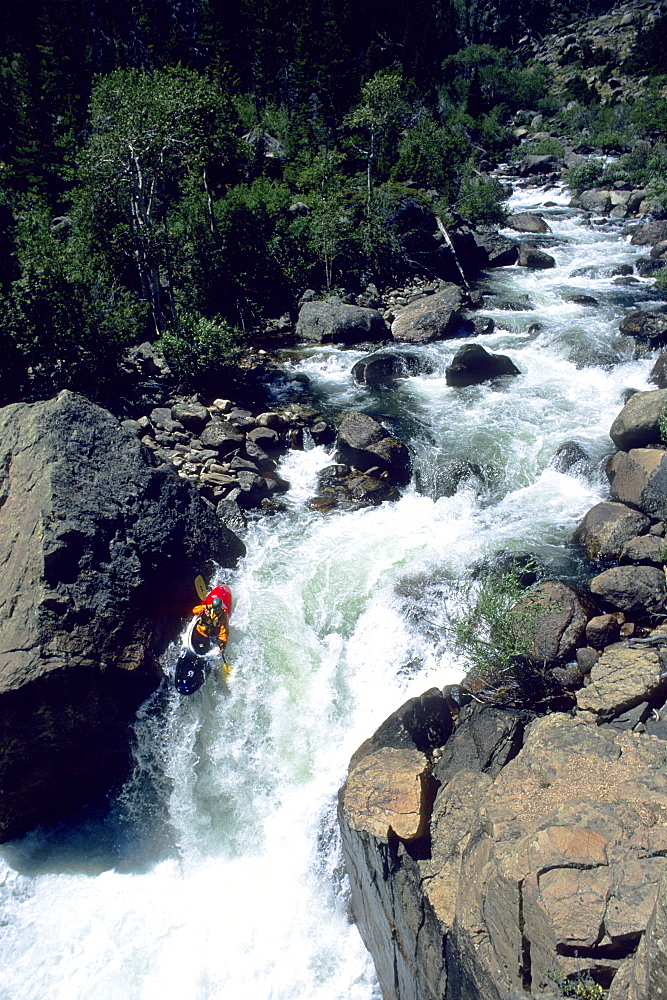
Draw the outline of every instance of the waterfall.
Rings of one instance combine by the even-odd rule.
[[[522,374],[495,384],[456,389],[446,386],[445,370],[462,341],[441,341],[418,349],[429,357],[431,374],[408,377],[391,393],[374,393],[356,384],[349,372],[363,352],[311,345],[288,355],[285,366],[308,376],[325,414],[359,408],[380,416],[414,452],[415,477],[399,502],[354,512],[315,513],[307,505],[319,470],[332,459],[321,446],[288,454],[278,472],[292,484],[283,514],[251,520],[245,540],[248,554],[236,571],[225,576],[235,595],[228,653],[233,669],[229,693],[213,677],[192,698],[180,698],[167,681],[138,714],[135,773],[114,801],[4,847],[0,873],[2,919],[0,1000],[375,1000],[380,996],[371,962],[349,917],[335,821],[336,793],[353,750],[406,698],[459,679],[465,669],[437,616],[437,590],[466,577],[472,565],[501,551],[534,551],[557,575],[577,575],[567,541],[584,512],[605,496],[604,460],[613,449],[607,432],[628,388],[647,389],[652,357],[635,358],[634,344],[618,334],[618,318],[636,302],[650,299],[650,281],[620,286],[612,273],[616,264],[630,264],[640,251],[629,243],[619,223],[590,226],[567,206],[567,194],[530,188],[513,195],[511,210],[542,209],[553,231],[554,269],[536,272],[516,267],[499,268],[483,280],[484,314],[494,319],[495,331],[478,339],[489,351],[508,353]],[[574,440],[587,458],[566,472],[554,461],[560,446]],[[593,295],[597,307],[571,301],[571,294]],[[452,489],[451,467],[469,470]],[[174,648],[165,657],[165,670],[173,668]]]

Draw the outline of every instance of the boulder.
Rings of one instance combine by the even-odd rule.
[[[658,244],[661,241],[667,239],[667,221],[663,220],[661,221],[654,221],[640,226],[634,229],[630,241],[632,245],[646,246]]]
[[[109,412],[66,390],[47,402],[11,404],[0,411],[0,551],[4,568],[0,606],[0,727],[4,735],[0,751],[0,840],[16,836],[37,823],[57,820],[105,791],[125,774],[130,762],[131,726],[136,707],[160,682],[159,655],[175,637],[193,602],[193,578],[217,564],[231,566],[245,549],[203,501],[195,487],[165,467],[156,468],[148,451]]]
[[[516,263],[518,258],[518,246],[513,240],[496,232],[475,232],[475,242],[483,252],[480,266],[492,268],[497,267],[510,266]]]
[[[518,173],[522,176],[527,176],[546,173],[552,173],[558,168],[560,160],[555,155],[547,154],[528,154],[522,158],[518,166]]]
[[[460,311],[465,301],[464,294],[458,286],[450,283],[442,286],[438,292],[433,295],[419,299],[403,308],[392,323],[391,331],[394,339],[414,343],[423,343],[433,340],[464,335],[472,329],[472,323],[464,318]]]
[[[411,466],[409,453],[406,446],[389,435],[382,425],[368,415],[358,412],[351,412],[344,417],[339,427],[337,439],[337,461],[351,466],[365,472],[377,466],[381,473],[386,473],[389,482],[395,485],[406,485],[410,478]]]
[[[326,344],[330,343],[353,344],[364,342],[378,342],[388,339],[389,333],[386,323],[379,311],[343,303],[338,297],[332,296],[325,300],[305,302],[300,309],[296,329],[296,335],[303,340]]]
[[[607,646],[618,641],[620,636],[620,628],[626,617],[621,614],[604,614],[595,616],[588,621],[586,628],[586,639],[587,645],[597,650],[600,650]]]
[[[555,259],[550,255],[530,245],[521,243],[519,247],[518,262],[519,266],[523,266],[532,269],[546,269],[555,267]]]
[[[527,637],[530,643],[529,660],[537,666],[551,667],[568,659],[579,645],[583,644],[587,622],[595,612],[595,607],[589,596],[577,588],[561,581],[552,580],[541,582],[519,600],[512,610],[512,616],[518,631]]]
[[[519,232],[523,232],[539,234],[552,232],[551,228],[541,216],[534,213],[517,213],[509,216],[506,223],[507,227]]]
[[[466,344],[457,351],[451,363],[446,369],[446,381],[449,386],[467,386],[481,383],[501,376],[522,374],[508,356],[489,353],[479,344]]]
[[[215,450],[222,457],[239,448],[245,442],[245,435],[230,421],[226,420],[214,419],[207,424],[201,434],[199,439],[204,447]]]
[[[339,464],[323,468],[318,477],[318,494],[311,502],[311,507],[325,513],[335,509],[355,510],[370,506],[375,506],[383,502],[399,500],[400,496],[396,488],[385,480],[359,472],[353,472],[347,465]]]
[[[610,494],[612,499],[636,508],[650,518],[663,521],[667,516],[667,454],[664,450],[655,448],[635,448],[627,452],[617,452],[607,466],[607,472],[610,482]]]
[[[667,678],[663,677],[667,656],[655,649],[647,648],[633,648],[627,643],[619,643],[606,649],[592,668],[589,685],[576,692],[577,704],[580,710],[593,712],[601,716],[614,716],[644,702],[660,697],[667,688]]]
[[[660,424],[660,416],[667,399],[667,388],[642,392],[636,392],[630,398],[613,422],[609,433],[616,447],[626,451],[637,448],[644,448],[648,445],[661,443]]]
[[[667,588],[664,571],[652,566],[638,565],[626,565],[611,568],[591,579],[589,585],[591,591],[602,604],[614,610],[620,610],[630,617],[641,619],[665,613],[665,601],[667,597]]]
[[[658,357],[653,366],[649,375],[649,380],[660,388],[663,389],[667,388],[667,352],[663,351]]]
[[[379,351],[363,358],[356,362],[352,369],[352,373],[357,381],[372,388],[389,388],[394,386],[398,379],[424,373],[430,374],[433,370],[433,366],[427,359],[408,352]]]
[[[667,314],[658,311],[640,310],[633,310],[624,317],[619,326],[620,333],[629,336],[653,346],[664,345],[667,341]]]
[[[612,204],[611,191],[602,189],[591,189],[582,192],[579,197],[579,201],[582,208],[586,211],[593,212],[597,214],[606,214],[610,211]]]
[[[629,562],[639,564],[653,565],[661,568],[667,561],[665,557],[667,544],[663,538],[650,534],[634,537],[624,544],[621,550],[619,558],[621,563]]]
[[[199,434],[210,419],[210,414],[207,408],[201,404],[196,402],[183,402],[172,405],[170,413],[173,419],[178,422],[187,430],[195,434]]]
[[[613,561],[618,559],[624,546],[633,538],[649,528],[651,522],[647,516],[620,503],[605,501],[596,505],[588,511],[573,534],[572,541],[582,547],[588,558],[596,562]]]

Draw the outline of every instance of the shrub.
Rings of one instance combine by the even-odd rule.
[[[514,610],[517,603],[530,591],[524,580],[537,569],[533,559],[521,564],[518,559],[513,559],[508,567],[492,570],[477,580],[458,588],[456,594],[459,610],[453,609],[449,614],[456,643],[470,667],[470,675],[491,684],[507,683],[524,689],[531,686],[535,669],[529,664],[528,655],[534,638],[534,629],[526,611],[518,621]]]
[[[504,205],[505,193],[498,179],[480,175],[469,174],[463,178],[455,205],[456,209],[464,219],[474,224],[504,224],[507,218],[507,211]]]
[[[157,345],[161,349],[168,364],[177,377],[186,382],[200,379],[204,375],[213,375],[220,372],[232,359],[244,345],[244,335],[220,317],[208,319],[192,313],[183,313],[180,317],[177,325],[163,334]]]

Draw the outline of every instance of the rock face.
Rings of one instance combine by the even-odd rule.
[[[391,328],[392,335],[397,340],[415,343],[425,343],[432,340],[463,335],[472,329],[472,323],[461,315],[461,309],[465,300],[464,293],[456,284],[443,285],[437,293],[426,298],[418,300],[404,308],[396,317]]]
[[[466,344],[457,351],[451,363],[446,370],[446,381],[448,385],[461,387],[477,384],[507,375],[515,376],[521,373],[508,356],[495,354],[486,351],[480,344]]]
[[[194,576],[216,563],[230,567],[244,551],[242,543],[201,500],[195,488],[165,468],[156,468],[140,442],[107,411],[68,391],[49,401],[9,406],[0,411],[0,552],[5,569],[0,600],[0,754],[0,839],[13,837],[36,823],[56,819],[104,791],[123,774],[129,760],[129,723],[138,704],[157,686],[160,677],[157,659],[191,607]]]
[[[664,945],[658,939],[664,924],[667,861],[667,778],[663,767],[667,743],[657,737],[589,722],[586,718],[555,713],[532,721],[527,713],[478,705],[464,712],[444,747],[380,748],[381,728],[354,757],[338,802],[346,866],[351,879],[353,911],[363,938],[374,958],[384,1000],[503,1000],[542,996],[549,979],[588,973],[618,1000],[646,1000],[660,993],[622,993],[623,983],[653,976],[656,983],[665,979]],[[380,761],[386,762],[400,757],[400,782],[392,790]],[[406,837],[395,833],[404,816],[409,818]],[[368,778],[372,771],[378,778],[377,799]],[[636,948],[648,924],[645,946]],[[619,992],[614,994],[614,977],[619,973]]]
[[[389,338],[389,332],[381,314],[376,310],[346,304],[336,297],[331,297],[325,300],[308,302],[303,304],[300,310],[296,330],[297,336],[305,340],[320,343],[332,343],[353,344],[363,342],[378,342]]]

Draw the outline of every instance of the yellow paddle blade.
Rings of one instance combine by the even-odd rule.
[[[228,681],[230,677],[232,672],[232,668],[230,664],[223,662],[222,667],[222,675],[224,681]]]
[[[201,575],[198,575],[195,579],[194,583],[197,594],[200,599],[203,600],[206,598],[208,592],[206,584]]]

